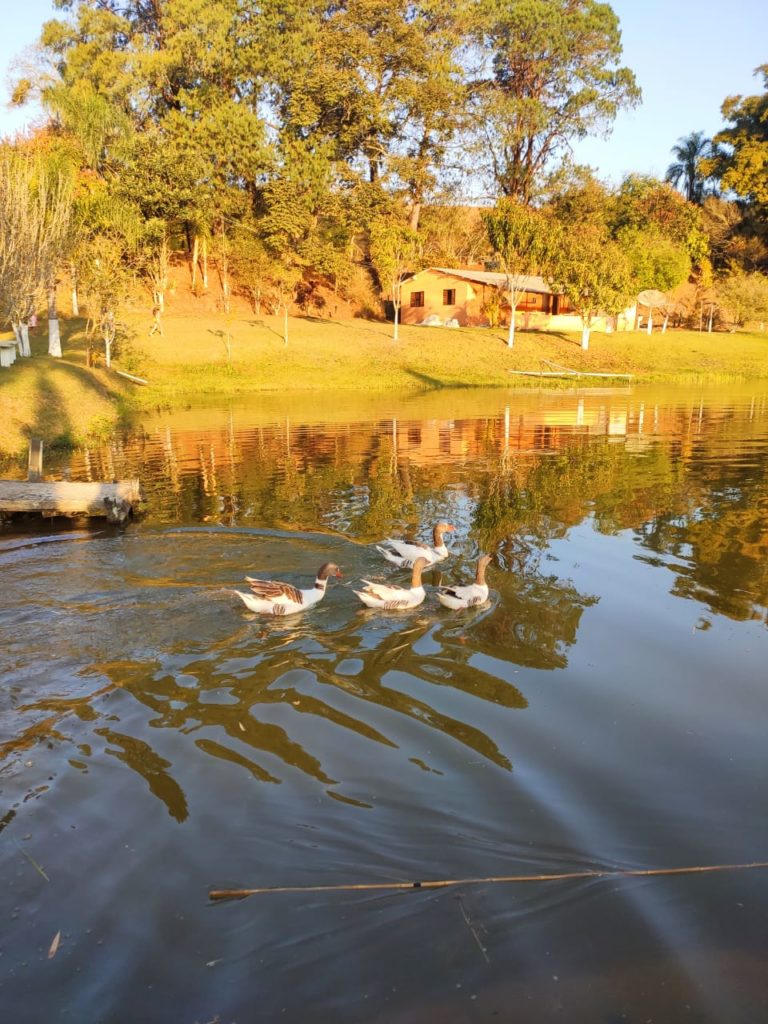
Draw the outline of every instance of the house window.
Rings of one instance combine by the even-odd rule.
[[[456,299],[456,293],[455,289],[443,289],[443,306],[451,306],[455,305]]]
[[[424,307],[424,291],[417,291],[415,292],[411,292],[410,299],[410,307]]]

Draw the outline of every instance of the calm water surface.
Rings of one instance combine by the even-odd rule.
[[[146,517],[124,531],[0,532],[0,921],[0,1003],[3,1020],[23,1022],[379,1022],[387,1024],[446,1022],[758,1022],[768,1019],[768,871],[467,886],[435,891],[270,894],[213,906],[209,888],[356,883],[768,861],[768,387],[748,389],[556,393],[443,392],[413,397],[281,397],[146,416],[133,433],[57,467],[77,478],[140,477],[148,499]],[[492,552],[490,604],[466,613],[449,613],[432,598],[404,615],[363,611],[350,588],[361,576],[391,575],[371,544],[393,533],[421,536],[441,517],[457,525],[442,580],[468,580],[479,550]],[[265,622],[248,613],[231,593],[247,572],[306,584],[323,561],[337,561],[345,575],[305,617]]]

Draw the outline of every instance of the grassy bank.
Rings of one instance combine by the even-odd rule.
[[[0,375],[0,450],[15,452],[25,447],[29,436],[42,436],[48,443],[75,444],[112,428],[126,407],[166,404],[195,395],[233,395],[257,392],[420,389],[477,386],[540,386],[540,380],[512,375],[510,369],[539,370],[544,359],[573,369],[634,374],[637,382],[662,381],[675,383],[724,382],[768,377],[768,335],[743,333],[731,335],[682,332],[593,335],[589,352],[582,352],[577,335],[518,332],[514,349],[506,348],[504,332],[485,329],[457,330],[401,327],[399,343],[392,342],[392,325],[360,320],[337,321],[290,318],[288,346],[283,343],[283,318],[236,315],[227,321],[222,315],[165,317],[164,336],[149,336],[150,317],[134,315],[128,321],[130,336],[114,366],[149,380],[149,387],[136,387],[101,369],[87,369],[82,321],[64,322],[64,360],[53,360],[46,356],[46,336],[33,339],[34,360],[21,360]]]
[[[690,382],[707,378],[724,380],[768,377],[768,335],[683,332],[594,335],[588,353],[581,350],[578,336],[519,331],[512,351],[505,346],[505,332],[485,329],[454,330],[400,326],[400,341],[392,342],[392,325],[360,320],[334,321],[290,318],[288,346],[282,342],[283,323],[280,317],[236,318],[227,326],[222,318],[167,317],[164,338],[148,338],[146,321],[134,321],[135,334],[126,368],[150,380],[152,393],[145,396],[149,401],[182,393],[227,393],[295,389],[406,389],[436,387],[535,385],[535,379],[510,375],[510,369],[539,370],[543,358],[574,369],[635,374],[639,379]],[[230,336],[230,363],[226,351],[227,329]]]
[[[48,447],[70,447],[110,434],[119,418],[123,400],[129,390],[119,378],[102,370],[87,369],[82,324],[75,322],[62,322],[62,341],[64,358],[55,360],[47,356],[47,336],[39,329],[31,338],[33,359],[17,359],[12,367],[0,370],[0,453],[14,455],[25,450],[30,437],[41,437]]]

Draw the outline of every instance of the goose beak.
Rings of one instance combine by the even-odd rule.
[[[342,578],[343,576],[342,572],[337,568],[335,575],[336,578]]]

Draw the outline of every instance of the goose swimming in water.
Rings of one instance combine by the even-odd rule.
[[[478,559],[475,582],[469,585],[440,587],[436,590],[437,598],[444,606],[454,610],[464,609],[477,606],[486,602],[489,595],[489,589],[485,579],[485,571],[487,566],[492,560],[492,555],[484,554]]]
[[[419,557],[412,566],[412,573],[411,588],[406,588],[391,584],[385,585],[362,580],[365,589],[355,592],[360,599],[366,606],[383,610],[403,610],[413,608],[424,602],[425,592],[421,579],[424,568],[428,567],[429,563],[425,557]]]
[[[341,572],[335,563],[329,562],[322,565],[318,571],[313,588],[309,589],[299,589],[283,581],[257,579],[246,577],[252,593],[235,591],[249,610],[258,613],[280,616],[290,615],[307,610],[321,601],[325,594],[329,577],[341,577]]]
[[[381,543],[389,547],[376,545],[376,549],[389,561],[400,568],[412,568],[417,558],[425,558],[428,564],[434,564],[446,558],[449,552],[444,540],[444,533],[455,531],[455,526],[445,522],[438,522],[433,528],[433,546],[418,542],[410,542],[397,539],[388,538]]]

